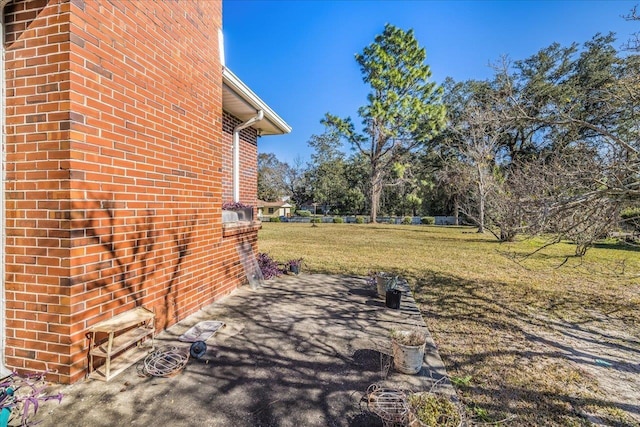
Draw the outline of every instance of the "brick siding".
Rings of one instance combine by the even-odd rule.
[[[6,365],[22,370],[55,370],[52,380],[71,384],[87,373],[87,328],[120,312],[141,305],[155,311],[159,329],[168,327],[235,288],[244,281],[235,246],[244,241],[256,248],[257,229],[223,238],[220,207],[231,187],[230,175],[231,137],[223,124],[237,119],[222,113],[222,69],[219,62],[218,31],[221,25],[221,0],[174,2],[136,1],[33,0],[15,1],[5,7],[6,133],[7,176],[6,183]],[[242,200],[255,205],[257,157],[254,132],[251,128],[242,134]]]

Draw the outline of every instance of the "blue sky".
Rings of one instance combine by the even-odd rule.
[[[637,1],[400,1],[224,0],[223,5],[223,29],[225,40],[226,65],[293,128],[292,134],[282,136],[266,136],[259,139],[259,152],[272,152],[282,161],[292,163],[298,155],[303,161],[309,160],[310,150],[306,143],[312,134],[321,134],[325,128],[319,122],[327,111],[342,117],[351,116],[358,124],[357,109],[365,104],[368,91],[354,58],[389,23],[406,30],[414,29],[417,40],[427,51],[427,63],[431,68],[433,81],[440,83],[449,75],[457,80],[483,79],[492,75],[488,64],[506,55],[515,60],[527,58],[555,41],[567,46],[573,42],[583,43],[598,33],[616,32],[619,46],[634,32],[640,30],[640,22],[627,22],[620,16],[628,13]]]

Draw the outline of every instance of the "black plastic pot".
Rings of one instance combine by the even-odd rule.
[[[399,309],[400,307],[401,297],[402,293],[400,290],[396,289],[391,289],[393,290],[387,290],[386,293],[386,307],[393,309]]]

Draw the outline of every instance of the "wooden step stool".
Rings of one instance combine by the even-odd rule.
[[[89,365],[88,370],[90,378],[108,381],[145,356],[153,347],[153,341],[155,330],[155,314],[144,307],[137,308],[124,312],[112,318],[93,325],[89,330],[91,340],[89,350]],[[104,364],[94,369],[94,357],[105,359]],[[107,337],[97,338],[96,334],[106,334]],[[142,344],[147,344],[150,339],[150,346]]]

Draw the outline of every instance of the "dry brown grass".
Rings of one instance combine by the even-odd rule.
[[[589,425],[591,420],[607,425],[640,426],[640,314],[637,309],[640,298],[640,252],[636,249],[604,243],[590,250],[583,259],[572,257],[575,249],[569,244],[558,244],[525,259],[521,258],[542,245],[541,240],[525,240],[514,243],[498,243],[491,236],[476,234],[473,229],[459,227],[329,224],[312,227],[308,224],[275,224],[265,223],[259,237],[259,249],[280,261],[303,256],[305,271],[365,275],[371,270],[397,273],[409,281],[460,398],[475,421],[492,423],[506,419],[506,425]]]

